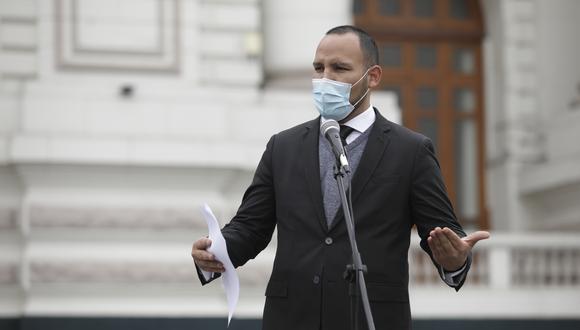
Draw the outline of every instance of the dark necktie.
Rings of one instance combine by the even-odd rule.
[[[340,137],[343,145],[346,146],[347,144],[346,139],[354,130],[354,128],[344,125],[340,125]]]

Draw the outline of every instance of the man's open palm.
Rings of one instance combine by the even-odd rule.
[[[483,231],[477,231],[462,238],[459,237],[455,232],[448,228],[442,228],[438,227],[431,231],[427,240],[433,255],[434,260],[447,271],[454,271],[459,269],[465,264],[468,255],[476,243],[481,240],[488,239],[490,236],[489,232]]]

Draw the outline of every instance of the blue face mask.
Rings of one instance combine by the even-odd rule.
[[[370,69],[370,67],[359,80],[353,84],[336,81],[325,78],[319,79],[312,79],[313,89],[313,96],[315,105],[321,116],[326,119],[332,119],[339,121],[347,117],[354,109],[359,102],[366,96],[369,91],[369,89],[356,101],[354,105],[350,103],[350,96],[351,88],[363,79],[367,74]]]

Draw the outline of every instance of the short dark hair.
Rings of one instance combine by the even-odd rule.
[[[353,33],[357,35],[359,39],[360,47],[363,54],[364,60],[368,68],[379,63],[379,53],[377,45],[374,39],[365,31],[357,27],[350,25],[341,25],[343,26],[338,26],[331,29],[326,32],[326,35],[335,34],[341,35],[348,33]]]

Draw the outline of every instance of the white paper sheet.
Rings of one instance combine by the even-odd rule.
[[[223,286],[225,291],[228,305],[228,328],[238,301],[239,295],[239,279],[235,269],[230,259],[227,251],[226,242],[221,232],[219,224],[213,213],[208,205],[204,204],[202,208],[202,213],[208,226],[209,238],[212,242],[211,246],[206,250],[215,256],[216,260],[220,261],[224,265],[225,271],[221,277]],[[212,277],[213,273],[201,270],[207,281]]]

